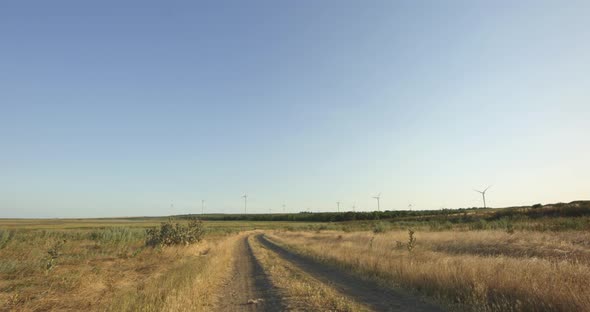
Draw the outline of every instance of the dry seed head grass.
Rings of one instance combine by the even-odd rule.
[[[496,311],[503,311],[510,307],[518,306],[525,310],[543,310],[572,311],[590,310],[590,293],[586,283],[590,278],[590,269],[587,262],[560,256],[565,252],[573,254],[587,254],[590,248],[579,240],[588,239],[588,233],[560,233],[553,235],[531,232],[522,237],[522,233],[511,234],[493,231],[417,233],[419,244],[410,257],[407,251],[397,249],[395,244],[408,236],[408,232],[397,231],[375,236],[371,249],[367,243],[373,236],[370,232],[342,234],[343,238],[337,241],[334,233],[276,233],[271,237],[303,252],[355,271],[360,275],[375,276],[393,286],[400,285],[443,299],[448,303],[465,303]],[[496,251],[500,256],[481,254],[477,244],[496,245]],[[521,252],[537,247],[545,257],[528,257]],[[452,246],[447,250],[446,243]]]
[[[209,259],[219,258],[223,263],[223,252],[218,251],[225,245],[219,242],[222,238],[211,237],[197,245],[156,249],[144,248],[143,236],[135,233],[144,233],[142,228],[128,230],[120,229],[57,230],[18,230],[17,235],[4,245],[0,254],[0,288],[7,291],[0,292],[0,310],[18,310],[22,311],[43,310],[83,310],[90,306],[100,310],[106,310],[110,306],[114,310],[126,310],[125,306],[118,306],[112,301],[136,303],[136,306],[128,306],[127,310],[149,310],[149,302],[136,299],[144,290],[157,288],[159,284],[173,276],[192,274],[197,277],[200,273],[188,268],[191,260],[196,258]],[[49,273],[45,274],[48,257],[54,257],[47,252],[65,237],[68,242],[59,248]],[[203,279],[204,289],[212,289],[209,279]],[[200,257],[208,248],[209,255]],[[163,303],[155,310],[162,311]],[[213,272],[211,276],[220,276]],[[218,270],[211,267],[211,272]],[[171,298],[165,301],[172,303]],[[213,243],[209,239],[215,239]]]

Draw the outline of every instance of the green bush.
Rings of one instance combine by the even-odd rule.
[[[389,230],[391,225],[385,222],[376,222],[373,227],[373,231],[375,234],[379,233],[383,233]]]
[[[430,231],[439,231],[450,230],[453,228],[453,224],[451,222],[447,221],[444,222],[440,221],[429,221],[428,223]]]
[[[186,226],[180,223],[174,223],[170,220],[161,224],[159,228],[146,229],[146,245],[152,247],[160,246],[183,245],[188,245],[201,241],[205,233],[205,229],[202,223],[199,219],[191,219]]]
[[[482,219],[477,220],[479,221],[473,223],[469,225],[469,229],[472,230],[487,230],[491,227],[486,220]]]
[[[320,225],[315,227],[316,234],[317,233],[321,233],[321,231],[326,230],[330,229],[329,228],[328,225],[324,224],[322,224]]]
[[[15,234],[15,232],[13,231],[4,230],[0,230],[0,249],[3,249],[13,238]]]
[[[47,273],[52,270],[55,266],[58,258],[61,256],[63,247],[67,241],[65,240],[61,240],[57,242],[49,249],[47,251],[48,257],[47,255],[45,266],[46,273]]]
[[[416,243],[416,238],[414,235],[415,233],[416,232],[411,229],[409,229],[408,232],[408,237],[409,237],[408,241],[407,246],[406,246],[409,252],[411,253],[415,247]]]

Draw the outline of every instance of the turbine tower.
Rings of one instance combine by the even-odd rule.
[[[381,194],[380,192],[377,196],[373,196],[373,198],[377,200],[377,209],[378,207],[377,211],[380,211],[380,200]]]
[[[205,200],[201,200],[201,206],[202,210],[201,215],[205,214],[204,213],[204,206]]]
[[[244,198],[244,214],[247,214],[247,199],[248,195],[246,193],[241,197]]]
[[[354,204],[353,202],[352,211],[355,212],[356,206],[355,202]]]
[[[340,202],[339,201],[335,202],[337,203],[337,211],[340,212]]]
[[[283,213],[285,213],[285,209],[286,205],[284,204],[282,204]]]
[[[412,211],[413,204],[412,206],[411,202],[408,206],[409,210]]]
[[[488,186],[487,188],[482,191],[480,191],[475,189],[473,190],[481,194],[482,194],[483,201],[484,207],[484,209],[487,208],[486,203],[485,195],[486,191],[492,186]]]

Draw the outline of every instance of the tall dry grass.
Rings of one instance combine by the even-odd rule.
[[[210,311],[220,298],[218,297],[220,288],[230,275],[231,267],[228,263],[232,263],[233,259],[237,256],[235,252],[237,244],[243,238],[244,234],[230,236],[214,241],[205,241],[200,244],[186,248],[180,247],[166,248],[168,253],[177,250],[191,254],[178,261],[166,270],[137,289],[131,289],[117,296],[107,310],[114,311]]]
[[[232,251],[231,245],[233,238],[221,235],[209,236],[201,243],[187,247],[145,248],[145,230],[140,228],[111,227],[106,228],[40,230],[0,229],[0,311],[25,311],[134,310],[154,311],[191,310],[210,303],[215,297],[210,295],[218,278],[223,275],[222,264],[226,262]]]
[[[502,231],[448,232],[417,232],[415,248],[410,253],[405,245],[408,240],[408,233],[403,230],[378,234],[368,232],[356,233],[327,233],[277,232],[269,237],[274,240],[311,257],[354,271],[367,278],[378,279],[386,285],[394,287],[403,286],[439,299],[453,307],[462,307],[468,310],[485,311],[590,311],[590,289],[587,284],[590,279],[590,268],[587,255],[590,255],[590,234],[583,232],[545,233],[518,232],[511,234]]]

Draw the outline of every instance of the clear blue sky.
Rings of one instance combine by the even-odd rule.
[[[373,194],[382,192],[382,209],[406,209],[411,202],[416,210],[481,206],[481,196],[471,189],[495,185],[488,191],[488,204],[495,207],[588,199],[590,195],[590,1],[269,1],[3,1],[0,6],[0,217],[79,217],[149,215],[198,212],[203,198],[208,212],[241,212],[243,192],[248,192],[250,212],[278,211],[284,202],[290,212],[336,210],[336,201],[342,201],[342,209],[375,210]]]

